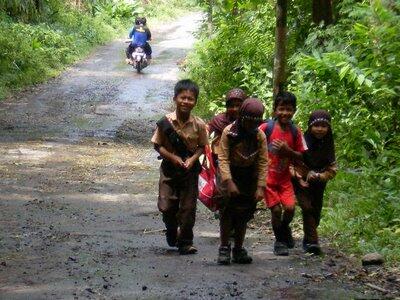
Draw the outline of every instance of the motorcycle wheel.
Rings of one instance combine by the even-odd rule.
[[[136,69],[137,73],[140,73],[143,68],[142,65],[142,61],[138,61],[140,62],[136,62]]]

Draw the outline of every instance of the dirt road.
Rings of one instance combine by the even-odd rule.
[[[219,299],[226,298],[249,299],[346,299],[366,296],[363,287],[343,274],[352,274],[345,266],[347,261],[333,252],[322,258],[305,256],[297,246],[289,257],[277,258],[272,253],[272,235],[263,229],[252,229],[246,242],[254,259],[253,265],[220,267],[216,263],[218,240],[218,223],[208,211],[199,205],[194,243],[199,247],[199,254],[191,256],[179,256],[176,250],[166,247],[161,219],[156,206],[158,171],[158,162],[149,142],[155,120],[171,108],[172,88],[177,79],[178,69],[176,62],[184,57],[194,41],[192,33],[198,25],[199,15],[191,15],[154,31],[154,63],[139,76],[123,63],[125,44],[120,40],[100,48],[86,60],[74,66],[58,78],[15,95],[0,104],[0,270],[0,299],[7,299],[189,299]]]

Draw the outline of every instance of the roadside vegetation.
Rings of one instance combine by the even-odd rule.
[[[39,83],[59,74],[65,67],[86,56],[94,48],[126,33],[128,29],[132,24],[135,15],[142,14],[149,17],[165,19],[174,15],[174,7],[180,7],[175,13],[188,7],[187,2],[180,0],[169,1],[163,0],[144,1],[122,0],[41,0],[33,1],[29,0],[17,1],[0,0],[0,61],[0,99],[5,97],[11,91],[32,84]]]
[[[381,252],[392,265],[400,259],[400,97],[400,6],[398,2],[387,0],[350,0],[334,1],[329,22],[319,22],[312,5],[312,1],[288,1],[287,22],[288,37],[287,46],[287,73],[286,88],[298,96],[298,111],[294,119],[305,131],[308,115],[316,108],[326,108],[333,116],[333,123],[340,173],[330,184],[326,195],[321,230],[339,248],[359,254],[375,251]],[[265,101],[267,108],[271,112],[275,45],[275,1],[200,1],[208,15],[199,34],[199,41],[186,62],[186,74],[198,82],[203,89],[197,112],[207,118],[223,109],[223,97],[226,91],[233,87],[241,87]]]

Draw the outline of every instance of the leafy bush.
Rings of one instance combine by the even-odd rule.
[[[304,128],[310,112],[318,108],[324,108],[332,112],[338,159],[342,172],[330,185],[322,227],[325,232],[331,234],[336,244],[358,253],[381,249],[388,259],[394,262],[400,257],[399,245],[400,185],[400,102],[400,71],[399,67],[400,51],[400,6],[399,2],[376,0],[368,1],[342,0],[337,6],[337,23],[327,27],[310,24],[310,1],[291,2],[288,23],[289,38],[288,45],[288,89],[298,96],[298,109],[295,119]],[[196,112],[207,117],[223,109],[222,95],[231,87],[240,86],[264,100],[267,106],[271,108],[272,72],[274,41],[275,16],[272,2],[268,2],[242,10],[236,15],[222,9],[214,13],[214,30],[212,34],[203,27],[199,42],[187,61],[187,75],[199,82],[203,92]]]
[[[58,5],[56,10],[51,12],[46,22],[28,24],[30,23],[15,22],[12,17],[0,13],[0,30],[2,34],[0,38],[0,71],[2,75],[0,79],[0,98],[4,97],[8,90],[39,82],[56,75],[65,66],[86,55],[93,46],[107,42],[121,32],[126,26],[126,20],[102,13],[94,17],[85,12]]]
[[[333,244],[347,250],[360,254],[372,252],[379,252],[386,256],[388,262],[397,263],[400,259],[400,204],[398,194],[398,190],[382,187],[382,182],[376,180],[375,178],[367,176],[361,172],[347,172],[343,171],[338,174],[336,179],[330,184],[326,194],[325,201],[326,201],[321,224],[321,230],[323,234],[329,235]]]
[[[222,97],[230,88],[239,86],[265,99],[269,97],[272,77],[271,71],[272,67],[274,22],[264,22],[273,12],[273,5],[268,3],[259,6],[256,12],[247,11],[237,16],[227,15],[223,21],[219,19],[220,24],[211,39],[207,33],[200,37],[200,41],[197,45],[194,52],[188,57],[187,71],[190,77],[199,83],[203,92],[197,110],[209,115],[222,107]]]

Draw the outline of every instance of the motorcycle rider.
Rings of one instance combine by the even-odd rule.
[[[145,17],[137,17],[135,20],[135,24],[129,33],[129,37],[132,41],[126,50],[126,54],[127,58],[126,60],[127,64],[133,64],[132,59],[131,61],[131,56],[133,52],[136,47],[142,47],[145,52],[148,64],[150,64],[152,51],[151,47],[148,42],[151,38],[151,33],[149,29],[146,25],[147,21]]]

